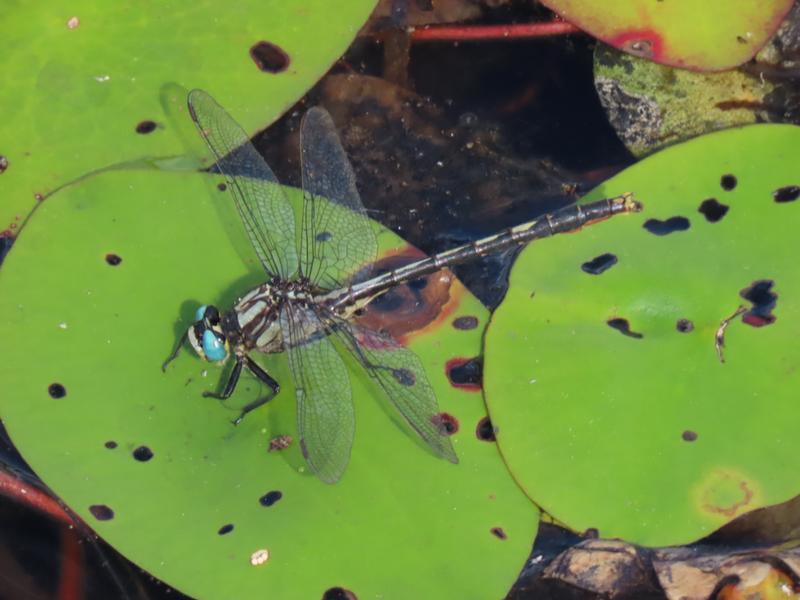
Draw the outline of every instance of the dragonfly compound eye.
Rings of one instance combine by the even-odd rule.
[[[203,332],[202,343],[203,352],[206,358],[211,361],[223,361],[227,356],[227,350],[224,338],[220,334],[208,329]]]
[[[202,305],[197,309],[195,317],[195,321],[201,321],[203,320],[205,316],[206,310],[208,307],[207,305]]]

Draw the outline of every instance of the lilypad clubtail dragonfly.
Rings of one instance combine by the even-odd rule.
[[[388,335],[365,327],[353,318],[357,312],[390,288],[473,258],[562,232],[571,231],[622,212],[639,211],[640,205],[629,195],[567,208],[480,240],[411,263],[387,273],[371,276],[370,267],[377,257],[377,240],[356,188],[354,172],[341,145],[330,115],[320,107],[307,110],[300,127],[303,203],[297,227],[294,209],[270,168],[253,147],[244,131],[208,93],[194,89],[188,96],[189,113],[218,162],[216,168],[225,175],[247,235],[265,271],[267,281],[243,295],[231,310],[222,313],[214,306],[200,306],[193,322],[163,366],[175,358],[186,339],[202,359],[221,364],[234,361],[222,393],[207,392],[203,395],[227,400],[233,393],[245,368],[269,388],[269,393],[245,406],[233,424],[238,424],[247,413],[274,398],[280,384],[251,357],[252,352],[286,353],[296,392],[296,409],[300,448],[310,468],[324,483],[338,482],[348,463],[356,427],[348,370],[341,354],[349,353],[379,387],[415,433],[440,457],[457,464],[458,457],[442,424],[436,398],[419,357]]]

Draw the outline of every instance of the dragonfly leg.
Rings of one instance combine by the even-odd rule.
[[[270,393],[264,396],[258,398],[244,406],[240,414],[232,423],[235,425],[239,425],[246,415],[253,410],[265,404],[276,396],[280,389],[278,382],[273,378],[253,360],[249,356],[245,357],[246,365],[251,372],[261,381],[267,385],[270,389]]]
[[[177,357],[182,347],[186,341],[188,334],[188,330],[183,333],[178,342],[171,353],[162,365],[162,372],[165,372],[168,365],[171,362]]]
[[[212,397],[221,400],[225,400],[229,398],[235,389],[240,377],[244,359],[242,357],[238,357],[231,372],[225,387],[221,393],[205,391],[201,394],[205,397]]]

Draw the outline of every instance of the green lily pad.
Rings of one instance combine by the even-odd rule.
[[[792,0],[746,0],[737,2],[734,9],[728,0],[710,0],[700,3],[689,0],[672,0],[659,2],[651,0],[613,0],[601,3],[583,0],[543,0],[543,3],[563,17],[601,40],[623,51],[663,64],[696,70],[713,71],[723,70],[737,66],[752,58],[776,30],[793,4]]]
[[[744,512],[787,500],[800,492],[797,395],[800,323],[800,279],[793,250],[800,224],[800,182],[797,169],[800,128],[780,125],[759,125],[712,134],[663,151],[631,167],[590,194],[589,200],[632,190],[646,209],[574,236],[564,236],[524,250],[512,271],[509,293],[493,317],[485,342],[485,393],[501,451],[513,475],[532,499],[554,516],[576,530],[597,528],[602,536],[655,545],[683,544],[695,540]]]
[[[246,262],[228,236],[237,219],[229,194],[215,189],[218,177],[197,174],[113,172],[88,180],[48,199],[25,228],[0,271],[0,333],[10,349],[0,366],[0,413],[13,440],[39,476],[104,538],[143,568],[187,594],[204,598],[335,598],[339,587],[360,597],[501,597],[510,587],[527,558],[539,514],[509,476],[494,443],[477,436],[486,412],[480,393],[451,384],[447,374],[458,359],[478,354],[486,310],[451,276],[438,274],[422,291],[440,286],[441,309],[400,336],[425,364],[442,410],[455,418],[454,446],[461,462],[457,466],[437,458],[396,422],[364,372],[351,372],[357,423],[354,446],[347,471],[337,485],[322,484],[307,468],[296,442],[294,391],[284,355],[256,357],[283,386],[279,395],[235,427],[231,423],[241,406],[263,391],[253,378],[245,377],[227,404],[200,394],[218,387],[223,372],[185,350],[164,374],[160,366],[199,305],[208,301],[225,308],[264,277],[253,255]],[[384,229],[379,237],[390,261],[409,248]],[[363,318],[388,319],[386,303]],[[288,439],[293,438],[287,449],[268,451]]]
[[[15,3],[4,11],[0,32],[5,81],[0,92],[0,111],[4,115],[0,132],[0,154],[8,163],[0,172],[4,197],[0,207],[0,228],[13,232],[41,197],[85,174],[116,164],[143,161],[170,169],[177,165],[155,160],[185,153],[176,130],[179,122],[169,114],[185,107],[185,93],[171,94],[172,85],[206,88],[235,114],[245,129],[252,132],[267,125],[302,96],[345,50],[374,6],[375,0],[348,0],[337,3],[334,10],[326,0],[244,0],[233,8],[205,0],[179,6],[152,3],[136,4],[60,0],[43,3]]]

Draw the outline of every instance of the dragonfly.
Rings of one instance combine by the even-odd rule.
[[[187,341],[200,358],[221,365],[233,363],[221,392],[206,391],[203,395],[225,400],[233,394],[244,369],[268,387],[268,392],[243,407],[234,424],[279,394],[280,385],[252,356],[257,353],[286,353],[295,391],[299,447],[311,471],[324,483],[334,484],[342,477],[348,464],[355,433],[355,418],[349,371],[356,367],[366,372],[411,429],[436,456],[455,464],[459,461],[442,419],[435,394],[419,357],[388,334],[365,326],[354,317],[372,301],[393,287],[468,260],[562,232],[568,232],[622,213],[638,211],[642,207],[631,194],[567,208],[504,231],[380,274],[372,274],[378,251],[377,238],[358,194],[354,171],[341,144],[331,116],[319,106],[308,109],[299,126],[303,200],[297,214],[277,178],[236,121],[205,91],[195,89],[188,94],[188,112],[217,161],[215,168],[225,176],[245,232],[265,273],[264,283],[242,295],[231,309],[223,311],[212,305],[199,306],[193,321],[163,364],[164,371]],[[344,356],[352,357],[350,369]]]

